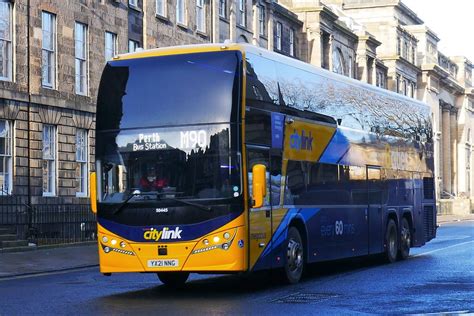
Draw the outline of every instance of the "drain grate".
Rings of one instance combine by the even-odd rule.
[[[330,293],[294,293],[271,301],[275,303],[296,304],[312,304],[317,303],[328,300],[328,299],[335,298],[339,296],[338,294]]]

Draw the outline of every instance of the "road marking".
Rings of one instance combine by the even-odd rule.
[[[40,272],[36,272],[24,274],[8,276],[0,276],[0,282],[5,281],[30,278],[37,277],[55,275],[64,274],[72,272],[77,272],[98,267],[98,265],[89,265],[91,266],[87,266],[72,268],[67,268],[59,270],[54,271]]]
[[[472,243],[474,243],[474,240],[470,241],[469,241],[453,245],[452,245],[445,247],[441,248],[426,252],[411,256],[412,257],[417,257],[433,253],[444,250],[458,246],[467,244]]]

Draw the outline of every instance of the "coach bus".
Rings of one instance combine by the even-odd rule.
[[[421,246],[436,236],[436,213],[431,115],[428,107],[420,102],[310,65],[251,45],[225,43],[152,49],[118,56],[105,65],[98,94],[96,128],[96,172],[91,174],[91,209],[97,213],[100,271],[106,275],[122,272],[154,272],[164,284],[172,286],[182,285],[191,273],[236,273],[278,268],[289,283],[298,283],[307,263],[378,254],[390,262],[407,258],[411,247]]]

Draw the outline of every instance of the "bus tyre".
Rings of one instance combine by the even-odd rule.
[[[400,248],[398,254],[399,261],[400,260],[404,260],[408,258],[409,257],[411,242],[411,231],[410,226],[408,220],[404,217],[402,220],[400,232]]]
[[[397,228],[395,223],[393,219],[389,219],[386,230],[385,239],[385,258],[388,263],[392,263],[396,261],[397,257],[398,247],[398,243]]]
[[[296,227],[290,227],[288,231],[288,235],[286,243],[286,262],[284,267],[285,273],[285,281],[291,284],[298,283],[303,273],[304,265],[304,247],[300,233]]]
[[[187,280],[189,276],[189,272],[164,272],[160,273],[157,273],[158,277],[162,283],[163,283],[167,286],[173,288],[179,288],[183,286]]]

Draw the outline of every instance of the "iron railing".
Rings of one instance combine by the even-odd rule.
[[[16,233],[18,240],[26,240],[37,245],[58,244],[64,244],[96,240],[96,216],[91,212],[89,204],[62,204],[56,203],[52,204],[30,205],[26,204],[26,197],[18,196],[0,196],[0,226],[9,228]]]

